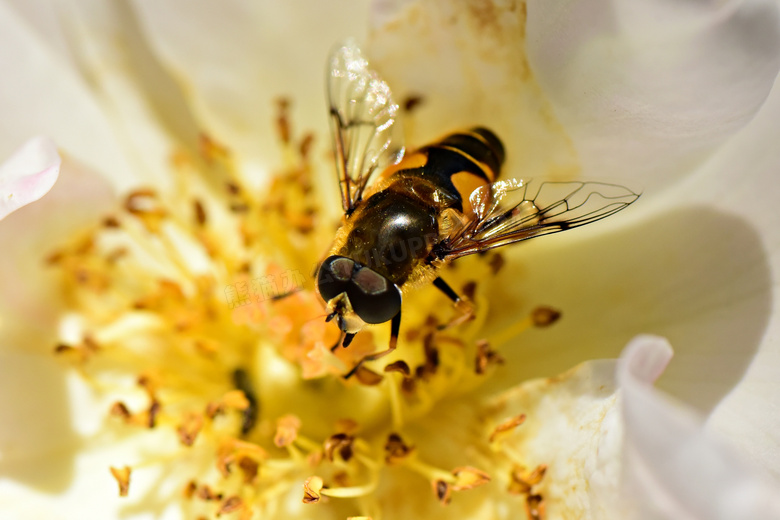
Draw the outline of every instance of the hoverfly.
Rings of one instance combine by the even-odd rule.
[[[327,321],[335,319],[343,335],[342,347],[347,347],[357,333],[368,324],[392,322],[389,348],[365,357],[346,376],[352,375],[363,362],[378,359],[396,349],[400,327],[403,294],[430,282],[456,304],[463,300],[438,274],[441,268],[455,259],[532,238],[575,228],[607,217],[631,205],[639,195],[621,186],[595,182],[570,182],[497,180],[505,157],[503,144],[493,132],[481,126],[459,132],[405,155],[397,120],[399,109],[387,84],[373,71],[355,43],[349,40],[336,49],[329,59],[328,84],[331,130],[344,217],[327,258],[319,265],[316,288],[327,305]]]

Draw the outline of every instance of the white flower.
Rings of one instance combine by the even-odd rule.
[[[106,420],[108,405],[120,398],[134,413],[126,422],[154,421],[157,380],[150,374],[133,394],[133,369],[145,364],[125,345],[155,328],[135,315],[86,339],[83,327],[111,305],[72,288],[61,302],[57,275],[41,261],[53,249],[72,242],[78,230],[113,210],[114,198],[147,183],[156,186],[168,211],[210,193],[189,170],[240,174],[248,186],[259,185],[284,164],[274,132],[275,97],[293,99],[292,123],[326,140],[322,64],[331,45],[347,36],[368,37],[368,52],[399,98],[421,96],[422,104],[408,117],[408,140],[422,144],[455,127],[483,123],[498,131],[511,153],[506,175],[613,179],[645,190],[640,203],[611,222],[507,249],[505,269],[481,287],[488,312],[461,333],[466,343],[486,330],[496,337],[539,304],[551,304],[565,312],[556,327],[525,332],[500,351],[506,361],[477,392],[447,400],[459,378],[446,374],[427,390],[436,404],[400,401],[390,373],[387,394],[362,393],[352,414],[381,432],[400,429],[414,441],[416,456],[409,457],[403,439],[386,442],[397,466],[374,472],[376,446],[355,444],[362,470],[344,463],[344,476],[327,474],[324,493],[316,470],[302,471],[301,452],[316,455],[332,426],[311,418],[339,419],[320,398],[329,391],[304,386],[290,358],[318,375],[334,362],[316,348],[283,358],[264,329],[229,325],[216,331],[260,351],[255,383],[267,416],[257,436],[275,436],[290,460],[232,444],[216,461],[241,456],[259,462],[285,499],[264,499],[256,510],[270,517],[423,516],[515,518],[519,508],[546,508],[546,518],[780,518],[774,491],[780,477],[778,318],[772,315],[780,258],[776,212],[780,94],[773,88],[780,60],[780,21],[776,2],[756,0],[702,5],[645,0],[631,3],[580,1],[405,2],[251,4],[243,1],[8,1],[0,2],[0,157],[6,157],[31,135],[49,134],[63,154],[61,177],[49,194],[0,222],[0,505],[10,518],[108,518],[120,515],[180,517],[181,472],[195,475],[197,497],[207,494],[202,482],[220,481],[246,504],[277,492],[272,485],[257,489],[218,480],[213,458],[198,456],[237,420],[246,403],[226,386],[226,373],[153,359],[198,388],[162,399],[166,407],[213,395],[207,384],[219,389],[227,423],[193,417],[139,434]],[[0,216],[42,196],[55,180],[59,161],[49,150],[0,166]],[[87,356],[94,345],[120,346],[104,366],[86,365],[88,385],[50,353],[58,342]],[[671,350],[661,338],[641,335],[628,346],[619,362],[590,362],[566,373],[577,362],[616,356],[630,339],[643,331],[667,337],[677,353],[660,386],[689,408],[683,408],[650,386],[668,362]],[[214,245],[221,260],[242,249],[228,238],[197,234],[185,224],[181,236]],[[193,299],[156,314],[179,324],[197,321],[202,308]],[[107,466],[113,465],[120,481],[123,464],[134,466],[128,499],[119,499]],[[276,314],[274,325],[298,331],[306,301]],[[127,296],[143,288],[149,273],[139,268],[127,280]],[[296,419],[284,415],[295,398],[311,401],[311,406],[295,406],[307,435],[299,435]],[[437,482],[439,498],[462,486],[446,510],[438,504],[425,479]],[[315,154],[311,167],[329,179],[328,163]],[[154,211],[142,224],[152,236],[160,224]],[[329,504],[302,504],[304,479],[308,501],[330,494]],[[34,191],[20,189],[19,179],[42,179]],[[229,160],[214,141],[198,139],[200,131],[229,147]],[[176,287],[164,286],[158,297],[176,299]],[[237,505],[224,496],[209,512]],[[57,261],[67,273],[85,265]],[[344,487],[363,499],[337,498]],[[182,446],[191,431],[201,445]],[[140,244],[158,252],[140,229]],[[461,366],[443,353],[443,367]],[[242,356],[218,360],[223,369]],[[702,428],[690,408],[707,418]],[[325,331],[305,329],[321,340]],[[161,263],[177,263],[163,253]]]

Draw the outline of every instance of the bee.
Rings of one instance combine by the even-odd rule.
[[[401,322],[403,295],[430,282],[457,305],[465,300],[438,275],[442,267],[459,258],[536,237],[568,230],[606,218],[633,203],[639,195],[624,187],[598,182],[560,182],[511,179],[498,180],[506,152],[500,139],[488,128],[478,127],[448,135],[407,155],[403,146],[398,120],[399,109],[387,84],[373,71],[355,43],[347,40],[330,55],[328,75],[328,94],[332,138],[344,217],[327,257],[318,267],[316,289],[327,306],[327,321],[336,320],[343,337],[342,347],[347,347],[358,332],[368,325],[390,322],[391,334],[388,349],[366,356],[346,376],[352,375],[363,362],[379,359],[396,349]]]

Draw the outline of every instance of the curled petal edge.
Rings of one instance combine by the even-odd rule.
[[[672,356],[671,345],[663,338],[652,336],[639,336],[630,342],[624,351],[617,366],[616,377],[622,397],[622,410],[625,427],[623,479],[623,495],[626,506],[633,513],[631,517],[641,519],[671,518],[728,520],[750,518],[780,518],[780,491],[767,481],[732,448],[704,429],[702,420],[694,412],[654,389],[651,384],[662,373]]]
[[[24,206],[38,200],[51,190],[58,178],[61,165],[61,160],[54,142],[47,137],[39,136],[27,141],[0,166],[0,220]]]

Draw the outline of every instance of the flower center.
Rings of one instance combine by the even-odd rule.
[[[458,461],[444,470],[431,465],[406,427],[424,420],[433,408],[478,386],[501,358],[493,347],[529,327],[546,325],[558,318],[554,310],[540,309],[512,329],[487,340],[480,335],[489,300],[480,291],[480,280],[500,270],[503,262],[499,254],[465,260],[446,277],[478,309],[452,309],[435,290],[423,290],[404,301],[405,323],[396,353],[365,365],[350,379],[343,378],[365,356],[386,347],[390,331],[380,326],[360,333],[347,349],[338,346],[341,333],[335,323],[326,322],[325,305],[313,291],[311,277],[335,227],[322,214],[311,157],[312,136],[292,139],[284,102],[280,106],[280,135],[287,164],[261,196],[248,189],[228,150],[203,136],[197,155],[180,151],[171,159],[177,187],[171,195],[144,188],[127,195],[120,210],[57,249],[46,260],[62,273],[62,286],[72,311],[64,320],[58,354],[71,360],[95,386],[116,398],[109,411],[118,424],[148,430],[168,429],[193,456],[162,452],[149,458],[188,460],[191,473],[182,473],[184,494],[196,510],[223,513],[241,511],[246,518],[304,484],[303,502],[372,496],[384,467],[400,466],[429,480],[437,500],[447,504],[453,491],[469,489],[488,482],[489,474]],[[513,476],[515,492],[529,494],[541,475]],[[111,468],[123,494],[129,493],[130,468]],[[496,436],[521,424],[517,420],[496,427]],[[217,473],[201,469],[204,458]]]

